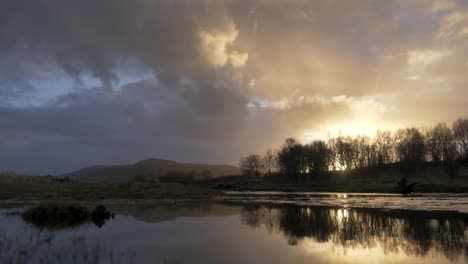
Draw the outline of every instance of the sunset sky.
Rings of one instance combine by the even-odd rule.
[[[237,164],[241,156],[253,152],[262,153],[266,148],[279,146],[285,137],[293,136],[303,141],[326,138],[339,133],[373,135],[377,129],[393,129],[409,126],[430,126],[440,121],[451,123],[455,118],[468,116],[468,0],[290,0],[176,1],[140,0],[0,0],[0,169],[34,174],[61,173],[91,165],[131,163],[149,157],[165,158],[184,162]]]

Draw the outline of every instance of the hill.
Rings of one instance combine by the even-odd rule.
[[[101,166],[94,166],[85,168],[77,171],[64,174],[58,177],[68,177],[74,180],[93,182],[123,182],[131,180],[137,175],[150,175],[158,177],[178,173],[191,173],[198,176],[210,177],[215,178],[230,175],[236,175],[240,174],[240,170],[237,166],[227,165],[190,164],[181,163],[173,161],[160,159],[146,159],[130,165]]]

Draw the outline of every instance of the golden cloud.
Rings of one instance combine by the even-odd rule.
[[[235,27],[235,25],[231,22],[228,28],[228,31],[222,32],[215,32],[201,31],[200,36],[202,49],[207,59],[211,66],[216,67],[221,67],[229,64],[236,68],[244,66],[247,61],[248,57],[248,53],[239,52],[235,50],[229,50],[228,47],[234,43],[238,36],[238,32]]]

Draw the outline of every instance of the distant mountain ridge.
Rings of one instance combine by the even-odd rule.
[[[236,175],[240,174],[240,168],[236,166],[228,165],[191,164],[178,162],[169,160],[159,159],[151,158],[153,159],[145,159],[134,164],[124,165],[112,165],[108,166],[102,165],[93,166],[81,169],[76,171],[60,175],[58,177],[68,177],[74,180],[93,182],[123,182],[132,180],[137,175],[150,174],[156,176],[163,176],[170,172],[181,172],[186,173],[190,172],[201,173],[208,170],[213,178],[231,175]]]

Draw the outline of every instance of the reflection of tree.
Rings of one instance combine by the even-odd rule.
[[[242,222],[253,227],[265,226],[270,230],[276,230],[282,233],[291,245],[297,244],[301,239],[309,237],[319,242],[331,242],[335,248],[340,248],[344,250],[359,248],[370,248],[381,245],[385,254],[401,251],[409,255],[424,256],[432,249],[443,254],[448,258],[452,260],[468,252],[468,236],[464,234],[467,230],[466,214],[451,212],[433,212],[398,210],[387,211],[372,209],[344,209],[320,207],[306,207],[295,205],[248,205],[243,208],[241,215]]]
[[[255,204],[250,205],[246,205],[241,208],[241,221],[245,224],[255,228],[261,226],[259,225],[264,225],[269,233],[276,231],[277,223],[276,225],[277,219],[277,214],[279,211],[274,209],[270,207],[266,207]]]

